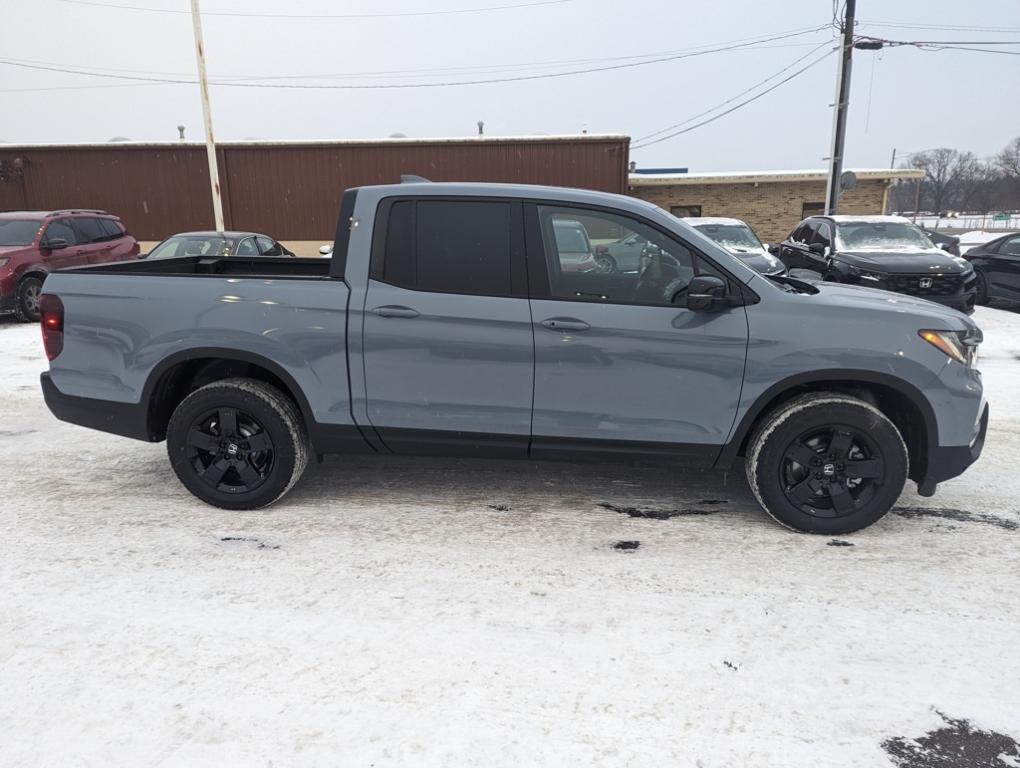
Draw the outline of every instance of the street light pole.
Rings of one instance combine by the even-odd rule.
[[[845,139],[846,118],[849,96],[853,45],[854,23],[856,0],[846,0],[845,16],[842,26],[842,46],[840,67],[837,74],[836,91],[829,173],[825,205],[825,213],[830,214],[836,213],[839,197]]]
[[[220,183],[211,115],[209,95],[205,61],[205,56],[199,6],[199,0],[191,0],[193,27],[204,121],[208,163],[215,224],[216,231],[221,231],[225,229],[223,216]]]

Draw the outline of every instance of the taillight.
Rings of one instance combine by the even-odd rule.
[[[64,310],[62,302],[57,296],[50,294],[42,294],[39,300],[40,318],[44,348],[49,360],[54,360],[63,350]]]

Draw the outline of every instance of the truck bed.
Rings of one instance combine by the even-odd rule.
[[[142,259],[85,266],[61,271],[69,273],[116,275],[143,274],[152,276],[237,277],[258,278],[263,277],[276,279],[287,278],[309,279],[330,277],[332,261],[326,258],[264,257],[212,257],[188,256],[168,259]]]

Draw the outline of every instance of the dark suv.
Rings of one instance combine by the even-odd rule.
[[[20,321],[38,321],[41,289],[47,274],[57,269],[132,259],[138,256],[139,244],[126,230],[118,217],[96,210],[59,210],[50,212],[28,211],[0,212],[0,312],[15,312]]]
[[[881,289],[923,298],[969,313],[974,309],[977,281],[973,267],[965,260],[936,247],[926,233],[907,219],[895,216],[832,215],[811,217],[804,220],[778,248],[780,258],[789,269],[807,269],[819,273],[824,280]]]

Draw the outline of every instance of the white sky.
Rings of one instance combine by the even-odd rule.
[[[831,20],[831,0],[724,0],[717,2],[678,0],[570,0],[559,4],[472,14],[396,18],[334,19],[203,17],[210,78],[410,71],[406,74],[297,82],[336,83],[428,82],[492,77],[486,72],[419,72],[423,69],[513,64],[518,75],[524,63],[631,56],[678,50],[822,25]],[[620,70],[533,81],[443,88],[317,91],[212,87],[212,105],[217,139],[322,139],[381,137],[398,131],[413,137],[472,135],[480,118],[490,135],[610,132],[639,137],[688,118],[730,98],[794,61],[835,33],[826,30],[768,44],[774,47],[719,53]],[[991,156],[1020,132],[1020,56],[897,48],[879,53],[856,51],[846,165],[885,167],[895,146],[900,154],[945,145]],[[2,142],[105,141],[117,135],[137,140],[174,140],[178,123],[186,125],[189,140],[203,138],[197,85],[138,84],[0,65]],[[59,0],[0,0],[0,60],[117,70],[121,74],[193,78],[196,70],[190,16],[68,4]],[[822,167],[830,138],[836,59],[834,55],[758,101],[695,131],[632,153],[640,166],[688,166],[693,171]],[[986,31],[905,29],[861,24],[857,32],[899,40],[1020,40],[1019,0],[858,0],[858,20],[916,24],[984,26]],[[203,12],[326,14],[393,13],[506,5],[524,0],[255,0],[202,0]],[[188,0],[95,0],[108,3],[188,10]],[[44,91],[33,89],[101,84],[115,87]],[[549,72],[615,63],[560,65]]]

